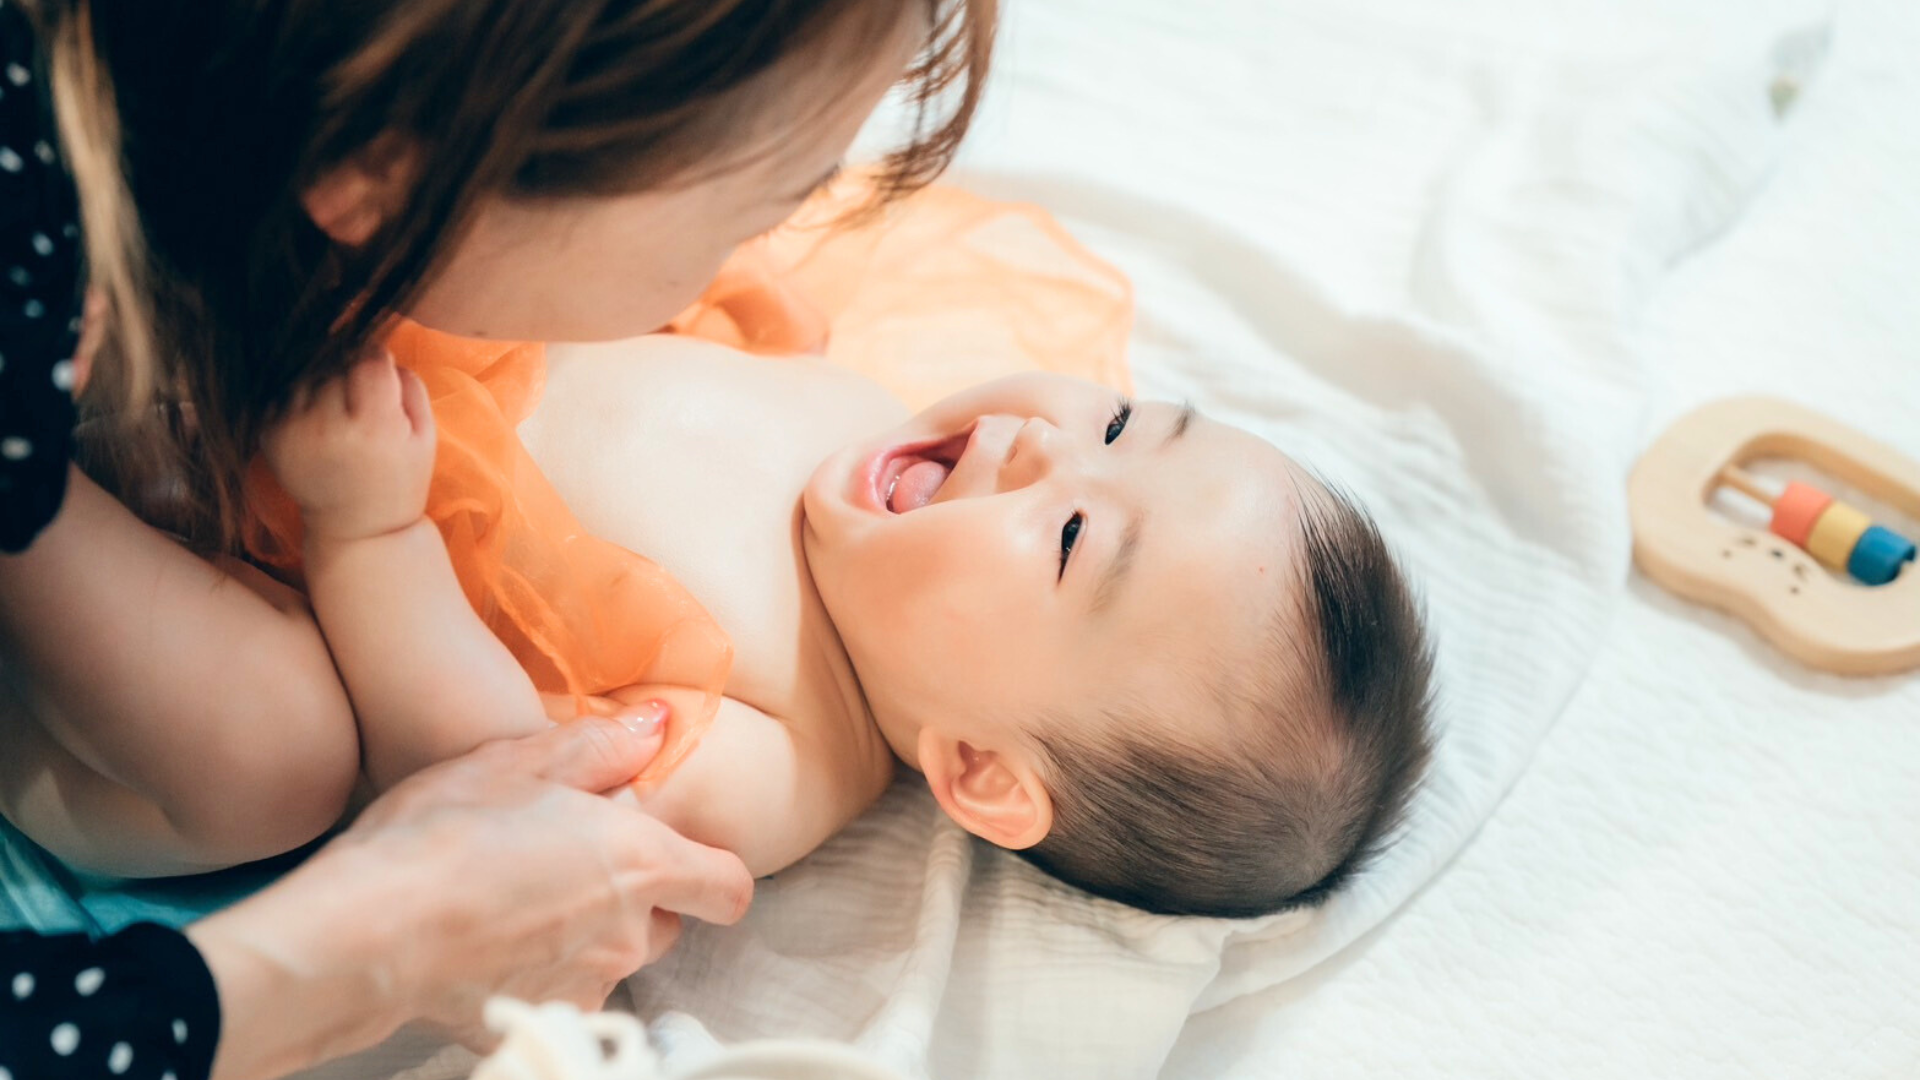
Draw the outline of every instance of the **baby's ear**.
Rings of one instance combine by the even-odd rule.
[[[956,822],[976,836],[1009,850],[1029,849],[1046,838],[1054,821],[1050,795],[1032,762],[1023,754],[983,748],[926,726],[919,734],[918,763],[942,809]]]

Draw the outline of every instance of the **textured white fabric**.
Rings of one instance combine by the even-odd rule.
[[[1319,1078],[1460,1077],[1913,1078],[1920,1069],[1920,683],[1918,678],[1842,679],[1816,674],[1780,656],[1739,622],[1679,601],[1636,574],[1593,670],[1519,784],[1455,864],[1378,933],[1313,975],[1193,1018],[1165,1074],[1173,1078],[1287,1074]],[[1643,335],[1650,408],[1644,441],[1689,407],[1713,398],[1761,391],[1804,401],[1920,458],[1920,113],[1920,7],[1907,0],[1845,0],[1834,7],[1830,54],[1797,106],[1776,171],[1735,230],[1677,270],[1655,300]],[[1724,5],[1743,20],[1765,18],[1750,5]]]
[[[1057,0],[1012,7],[994,102],[958,179],[988,194],[1043,203],[1135,281],[1141,311],[1134,355],[1145,395],[1191,398],[1210,414],[1252,427],[1358,493],[1376,512],[1425,585],[1440,646],[1444,732],[1435,771],[1403,842],[1324,912],[1244,924],[1158,919],[1077,898],[1011,859],[967,842],[911,784],[809,863],[767,885],[744,929],[693,933],[677,954],[633,983],[640,1011],[684,1010],[725,1040],[784,1030],[850,1038],[902,1067],[944,1076],[1156,1075],[1190,1015],[1295,978],[1379,924],[1453,856],[1506,792],[1600,650],[1628,574],[1623,485],[1650,399],[1645,317],[1674,264],[1736,223],[1784,148],[1774,94],[1817,68],[1829,20],[1793,5],[1619,28],[1616,5],[1561,5],[1520,26],[1492,6],[1376,2],[1180,5]],[[1240,1062],[1231,1043],[1262,1028],[1254,1006],[1181,1057],[1213,1076]],[[1462,934],[1500,934],[1462,919]]]
[[[1443,739],[1435,773],[1403,843],[1326,912],[1247,925],[1153,918],[1073,897],[1013,860],[965,840],[910,783],[803,865],[767,883],[743,928],[691,930],[677,953],[630,984],[664,1051],[779,1034],[844,1037],[907,1072],[962,1077],[1690,1075],[1916,1076],[1920,1025],[1920,682],[1816,677],[1780,658],[1737,623],[1683,604],[1629,573],[1622,487],[1635,451],[1690,403],[1760,389],[1804,399],[1920,455],[1920,306],[1911,299],[1920,254],[1920,9],[1909,0],[1445,0],[1014,0],[991,98],[956,179],[988,194],[1039,201],[1134,278],[1141,307],[1134,355],[1144,394],[1180,398],[1267,435],[1372,505],[1425,586],[1441,648]],[[1800,91],[1784,124],[1771,104]]]
[[[697,1028],[677,1038],[672,1024],[661,1024],[654,1036],[675,1049],[675,1068],[665,1071],[646,1031],[636,1016],[610,1010],[583,1014],[577,1007],[559,1002],[536,1006],[503,997],[487,1001],[484,1012],[489,1029],[501,1037],[500,1045],[470,1071],[471,1080],[903,1080],[897,1073],[880,1067],[844,1043],[822,1040],[764,1040],[722,1049]]]

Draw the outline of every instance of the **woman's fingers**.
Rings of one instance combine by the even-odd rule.
[[[744,915],[753,897],[753,879],[742,861],[732,853],[688,840],[656,820],[633,813],[636,862],[647,871],[637,876],[636,901],[661,910],[697,918],[709,923],[731,925]]]
[[[522,767],[535,776],[589,792],[603,792],[629,782],[649,764],[664,744],[664,705],[656,713],[617,718],[585,717],[556,725],[553,729],[515,742],[515,753]]]
[[[630,879],[635,907],[657,908],[720,924],[737,922],[751,901],[754,882],[736,855],[689,840],[643,812],[607,803],[606,812],[619,814],[606,833],[610,842],[625,846],[624,864],[642,869]],[[557,725],[548,731],[503,745],[511,748],[510,767],[585,792],[598,793],[623,786],[642,770],[661,749],[666,705],[652,701],[616,718],[583,717]]]
[[[679,916],[656,908],[650,912],[651,924],[648,939],[648,950],[642,966],[649,965],[663,957],[676,943],[682,928]]]

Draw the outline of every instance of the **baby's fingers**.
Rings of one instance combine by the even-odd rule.
[[[400,403],[402,391],[392,355],[381,348],[356,362],[344,378],[345,405],[349,414],[357,418],[378,415]]]
[[[265,435],[265,448],[270,455],[291,446],[307,447],[324,436],[334,418],[344,415],[344,395],[338,379],[332,379],[297,388],[289,395],[285,408]]]
[[[412,426],[415,435],[431,438],[435,430],[429,396],[424,384],[415,373],[404,368],[396,368],[400,384],[402,409]]]
[[[285,422],[299,421],[307,424],[322,423],[346,415],[347,399],[344,377],[334,377],[297,389],[290,398]]]

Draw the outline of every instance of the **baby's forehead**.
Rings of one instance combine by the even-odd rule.
[[[1287,649],[1310,632],[1306,609],[1307,573],[1302,514],[1329,494],[1319,480],[1267,440],[1224,423],[1197,423],[1193,437],[1211,442],[1191,463],[1214,489],[1183,508],[1189,512],[1160,519],[1140,544],[1140,586],[1118,614],[1124,624],[1109,663],[1116,671],[1135,670],[1143,682],[1162,683],[1160,694],[1177,693],[1192,678],[1163,679],[1166,668],[1199,674],[1199,683],[1216,688],[1224,671],[1269,665],[1274,648]]]
[[[1169,558],[1188,555],[1181,565],[1167,568],[1176,575],[1195,574],[1194,585],[1214,584],[1237,596],[1259,583],[1240,580],[1250,570],[1259,579],[1288,578],[1287,569],[1298,569],[1304,554],[1301,529],[1303,513],[1314,503],[1328,497],[1326,488],[1306,469],[1265,438],[1224,422],[1200,419],[1192,423],[1197,452],[1186,462],[1194,483],[1210,488],[1208,496],[1194,504],[1191,518],[1169,523],[1167,542]],[[1190,557],[1204,553],[1211,558],[1204,561]]]

